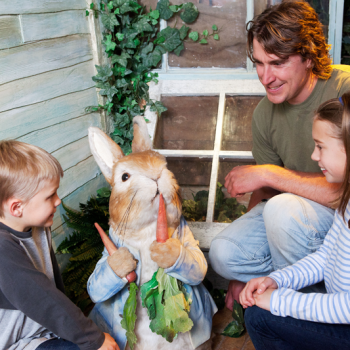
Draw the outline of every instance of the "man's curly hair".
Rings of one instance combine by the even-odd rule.
[[[263,47],[266,53],[275,55],[280,58],[285,59],[292,55],[301,54],[303,61],[310,59],[312,63],[312,72],[319,78],[324,79],[328,79],[331,75],[332,70],[331,65],[331,60],[329,54],[330,45],[327,44],[318,16],[314,9],[306,2],[282,2],[281,4],[270,7],[251,21],[247,23],[248,38],[247,43],[247,52],[250,59],[254,62],[253,53],[253,39],[255,38]]]

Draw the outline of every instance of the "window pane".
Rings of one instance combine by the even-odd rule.
[[[229,0],[193,0],[194,5],[198,7],[199,11],[199,16],[195,22],[189,25],[192,31],[197,31],[201,33],[205,30],[212,32],[211,26],[215,24],[220,29],[220,41],[215,41],[212,36],[208,40],[208,44],[202,45],[197,42],[195,43],[189,38],[185,44],[185,49],[178,58],[175,54],[169,54],[169,67],[208,67],[231,68],[246,67],[246,33],[245,29],[246,11],[246,0],[239,0],[235,1]],[[171,4],[180,4],[188,1],[180,0],[172,0]],[[184,23],[178,18],[176,27],[180,28]],[[173,27],[175,23],[175,19],[168,20],[168,25]]]
[[[162,96],[160,101],[169,109],[162,114],[158,121],[154,142],[154,148],[161,149],[190,150],[213,150],[214,146],[216,122],[217,120],[218,104],[219,100],[218,96]]]
[[[315,10],[319,17],[320,22],[323,24],[323,31],[326,38],[326,40],[328,40],[328,36],[329,18],[329,0],[306,0]],[[274,0],[274,4],[277,4],[283,2],[280,0]],[[272,0],[267,0],[270,1]]]
[[[341,56],[342,58],[341,63],[343,64],[350,65],[350,6],[345,6],[348,4],[350,5],[350,4],[349,0],[345,2],[344,10],[343,25],[343,42]]]
[[[253,112],[258,103],[264,97],[260,96],[226,96],[226,106],[224,118],[223,130],[222,145],[221,150],[240,151],[252,151],[252,138],[251,125]]]

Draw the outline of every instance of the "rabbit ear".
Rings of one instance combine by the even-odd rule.
[[[91,152],[100,168],[108,183],[112,185],[112,176],[113,166],[116,161],[125,156],[120,147],[109,137],[102,131],[96,127],[89,127],[88,131],[90,148]]]
[[[132,151],[133,153],[140,152],[148,150],[151,150],[152,146],[150,137],[148,133],[146,122],[142,116],[138,116],[134,117],[133,122],[134,136],[132,144]]]

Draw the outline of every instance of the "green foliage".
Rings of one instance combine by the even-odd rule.
[[[178,13],[185,23],[193,23],[198,17],[198,9],[191,2],[178,5],[171,5],[168,0],[159,0],[156,9],[146,13],[144,8],[135,1],[131,0],[100,0],[100,10],[92,2],[86,12],[87,16],[91,10],[96,17],[99,13],[105,29],[102,40],[106,52],[111,59],[111,66],[96,66],[98,74],[92,78],[99,90],[99,94],[106,97],[105,105],[87,107],[87,112],[96,111],[103,108],[114,122],[114,130],[110,136],[122,149],[125,154],[129,154],[131,150],[131,143],[133,136],[132,118],[137,115],[143,115],[147,105],[160,116],[166,109],[161,102],[152,101],[149,97],[149,88],[148,83],[152,81],[157,83],[158,74],[150,72],[160,64],[163,53],[172,52],[179,56],[184,49],[184,43],[190,28],[184,25],[180,29],[168,27],[159,32],[159,19],[168,20]]]
[[[203,284],[208,291],[212,297],[215,303],[219,310],[223,309],[225,306],[225,299],[227,292],[227,290],[214,288],[212,283],[206,278],[203,280]]]
[[[104,230],[108,230],[109,210],[108,211],[110,192],[109,188],[103,188],[98,191],[97,197],[91,197],[86,204],[80,204],[80,211],[71,210],[62,203],[67,216],[64,216],[67,226],[74,230],[71,236],[64,239],[57,249],[57,252],[72,254],[68,265],[62,275],[65,286],[67,296],[84,311],[92,303],[88,295],[86,288],[88,279],[92,273],[97,262],[101,257],[103,249],[103,244],[93,223],[98,222]]]
[[[245,206],[239,204],[235,198],[225,198],[222,189],[223,185],[218,182],[216,192],[216,198],[214,214],[214,221],[219,222],[230,223],[234,220],[238,218],[246,212]],[[207,210],[208,199],[209,195],[209,191],[200,191],[193,195],[193,200],[183,200],[182,207],[182,212],[186,220],[191,221],[205,221]]]
[[[172,342],[178,332],[187,332],[193,327],[193,323],[188,315],[190,308],[191,300],[183,287],[182,283],[176,279],[166,274],[163,269],[159,268],[157,272],[153,275],[152,279],[141,286],[141,296],[142,306],[147,308],[148,315],[151,321],[150,328],[153,332],[164,337],[168,342]]]
[[[232,313],[233,321],[228,324],[224,330],[222,334],[222,335],[227,336],[234,338],[238,338],[238,337],[242,336],[245,330],[244,325],[243,307],[235,300],[234,301],[233,311]]]
[[[129,296],[124,306],[123,313],[123,318],[121,322],[121,326],[126,330],[126,335],[129,346],[133,350],[134,346],[137,342],[137,338],[134,330],[137,317],[136,315],[137,299],[136,297],[138,289],[137,285],[133,282],[134,283],[130,283],[129,290]]]

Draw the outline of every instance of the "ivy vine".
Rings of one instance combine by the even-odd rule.
[[[219,40],[219,31],[216,25],[212,25],[212,33],[205,29],[201,35],[182,24],[181,29],[176,28],[177,20],[174,27],[167,27],[159,32],[159,23],[160,19],[168,20],[175,15],[179,15],[182,21],[188,24],[192,23],[197,19],[199,12],[196,6],[190,2],[179,5],[171,5],[168,0],[160,0],[157,4],[157,8],[146,13],[146,8],[131,0],[115,0],[109,1],[101,0],[98,6],[92,2],[86,12],[86,16],[92,14],[96,17],[100,16],[105,29],[102,40],[105,50],[110,60],[110,64],[105,66],[96,66],[98,74],[92,78],[95,83],[100,95],[105,96],[105,105],[91,106],[86,109],[90,112],[104,109],[114,122],[114,129],[110,136],[120,146],[125,154],[129,154],[131,150],[131,143],[133,136],[132,118],[137,115],[144,115],[147,106],[159,115],[168,109],[159,101],[152,101],[149,97],[149,88],[148,83],[153,82],[157,83],[158,74],[151,71],[161,63],[162,55],[168,52],[174,52],[178,57],[184,48],[184,42],[187,37],[202,44],[206,44],[208,39],[211,35],[215,40]]]

